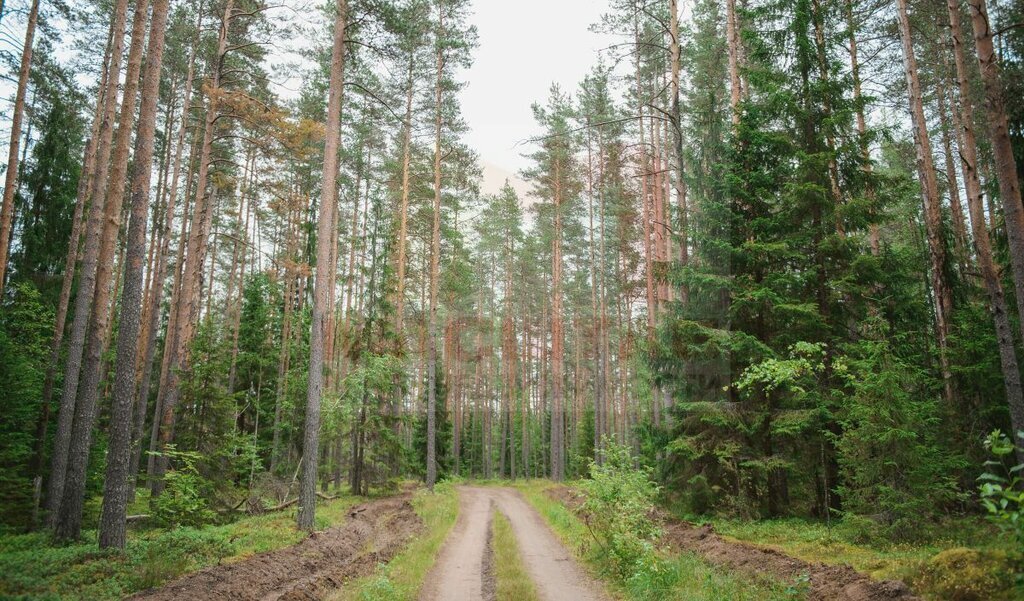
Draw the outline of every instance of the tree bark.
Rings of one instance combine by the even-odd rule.
[[[563,389],[564,369],[564,348],[562,282],[563,263],[562,254],[562,182],[563,178],[561,160],[556,154],[554,158],[553,173],[554,189],[553,194],[554,216],[554,224],[552,246],[552,262],[551,341],[551,365],[552,399],[550,427],[551,478],[556,481],[564,480],[564,397]]]
[[[98,89],[90,135],[83,150],[82,169],[77,186],[74,214],[72,220],[72,231],[69,240],[50,351],[44,383],[40,414],[37,422],[32,470],[37,482],[36,486],[40,487],[44,469],[46,433],[50,419],[51,405],[60,356],[77,264],[82,254],[82,240],[86,216],[85,209],[91,182],[96,166],[96,142],[103,116],[104,101],[110,56],[110,40],[108,36],[101,79]],[[38,507],[34,505],[32,524],[36,524]]]
[[[75,415],[79,378],[96,283],[96,273],[100,250],[100,237],[103,226],[106,182],[109,171],[109,161],[117,103],[117,96],[128,0],[117,0],[113,8],[111,31],[110,56],[103,102],[102,119],[96,144],[96,171],[90,183],[88,217],[78,286],[71,329],[68,338],[68,355],[65,366],[61,401],[52,451],[50,477],[47,494],[48,526],[55,527],[62,508],[72,431]]]
[[[941,208],[930,140],[923,108],[923,99],[907,9],[907,0],[897,0],[900,33],[903,48],[905,77],[907,81],[909,105],[914,133],[916,157],[924,209],[924,217],[931,267],[931,282],[935,297],[935,314],[937,335],[939,346],[939,359],[945,399],[952,404],[954,400],[954,393],[948,355],[948,337],[950,333],[953,302],[951,289],[946,278],[947,259],[943,237]]]
[[[443,0],[438,0],[438,24],[436,48],[435,123],[434,172],[434,191],[430,256],[428,333],[429,339],[428,364],[427,369],[428,377],[426,485],[432,491],[437,478],[436,443],[436,404],[437,322],[440,246],[440,222],[442,177],[441,164],[442,108],[442,93],[444,58],[442,38],[445,34]]]
[[[19,165],[18,155],[21,141],[21,127],[25,110],[25,101],[32,58],[34,36],[38,18],[39,0],[33,0],[30,8],[23,47],[11,124],[11,133],[7,166],[2,202],[0,206],[0,298],[3,294],[6,277],[14,214],[14,205]]]
[[[146,229],[148,215],[152,157],[154,148],[157,104],[169,4],[169,0],[153,0],[152,13],[144,79],[131,182],[131,201],[124,280],[121,302],[112,408],[102,509],[99,528],[99,548],[125,548],[126,512],[129,490],[133,482],[129,472],[132,436],[132,413],[136,390],[135,383],[138,337],[140,326]]]
[[[990,136],[996,165],[996,170],[1005,223],[1018,307],[1024,307],[1024,213],[1016,164],[1010,139],[998,58],[993,47],[993,34],[990,27],[985,0],[968,0],[981,74],[984,85]],[[959,27],[959,12],[953,10],[953,0],[948,0],[954,39],[954,48],[959,51],[958,69],[962,90],[969,85],[963,53],[963,37]],[[1018,391],[1010,396],[1008,387],[1009,411],[1014,432],[1024,431],[1024,401]],[[972,122],[965,117],[961,119],[966,137]],[[1024,462],[1024,449],[1017,447],[1018,461]],[[1004,336],[997,328],[997,335],[1000,339],[1001,356]],[[970,96],[964,96],[961,101],[965,107],[970,101]],[[1004,358],[1004,380],[1007,366]],[[1012,337],[1006,342],[1012,346]],[[1024,336],[1024,321],[1021,325]]]
[[[213,60],[208,105],[205,117],[192,216],[186,255],[176,302],[173,308],[174,328],[169,327],[165,342],[165,393],[160,405],[161,416],[159,421],[157,453],[161,453],[173,439],[176,409],[181,393],[181,375],[187,365],[187,355],[201,307],[200,290],[213,213],[212,196],[207,191],[215,125],[219,115],[221,73],[228,48],[227,43],[228,33],[234,10],[234,0],[227,0],[223,14],[216,55]],[[151,476],[153,495],[159,495],[163,489],[163,477],[168,465],[168,458],[159,454],[155,459]]]
[[[331,271],[335,267],[331,261],[331,237],[337,234],[333,227],[337,201],[338,152],[340,140],[346,24],[347,20],[347,0],[337,0],[330,71],[329,93],[325,134],[323,173],[317,245],[317,260],[310,340],[310,352],[302,467],[297,524],[300,529],[311,531],[314,527],[321,400],[323,371],[323,350],[327,317],[333,310],[329,305],[330,294],[327,288]]]
[[[413,75],[414,71],[414,54],[410,52],[407,83],[405,122],[403,126],[403,145],[402,184],[399,218],[399,241],[397,265],[396,320],[396,331],[400,341],[402,336],[404,312],[407,232],[408,209],[410,186],[411,141],[412,131],[412,114],[414,91]]]
[[[999,188],[999,195],[1001,199],[1018,306],[1024,308],[1024,208],[1021,197],[1020,182],[1009,133],[1006,105],[1000,71],[999,58],[994,49],[992,32],[985,0],[968,0],[979,65],[985,93],[986,111]],[[1021,322],[1021,332],[1024,337],[1024,322]],[[1023,424],[1015,425],[1016,429],[1024,428]],[[1024,412],[1019,416],[1024,420]]]
[[[967,231],[960,194],[959,182],[956,173],[954,154],[953,135],[950,124],[950,111],[956,110],[952,101],[950,107],[946,107],[947,91],[943,78],[937,78],[936,90],[937,106],[940,118],[941,140],[944,153],[945,170],[950,204],[951,220],[953,227],[953,237],[955,258],[962,272],[966,275],[967,269],[967,248],[968,240]]]
[[[172,227],[179,186],[183,151],[193,90],[196,52],[190,54],[182,102],[181,115],[176,138],[170,186],[167,193],[167,200],[160,249],[157,256],[153,285],[148,303],[150,309],[145,319],[143,333],[140,337],[142,369],[137,392],[138,400],[131,475],[135,479],[141,459],[142,437],[152,374],[160,316],[160,309],[165,283],[169,276],[168,263]],[[183,234],[188,220],[188,203],[183,207],[181,228]],[[154,434],[158,429],[158,406],[152,427]],[[203,24],[199,16],[196,25],[197,36]],[[180,271],[180,259],[176,264],[175,273]],[[172,324],[168,324],[169,332]]]
[[[102,228],[91,311],[91,324],[88,331],[69,448],[63,499],[55,533],[57,539],[75,539],[80,535],[86,475],[102,375],[103,356],[110,336],[111,316],[110,299],[117,282],[112,272],[119,233],[131,138],[133,129],[148,13],[149,0],[139,0],[135,6],[122,103],[108,181],[106,185],[104,207],[104,223]]]

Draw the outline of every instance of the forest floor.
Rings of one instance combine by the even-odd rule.
[[[542,600],[551,599],[650,601],[657,599],[772,601],[799,599],[835,601],[1021,599],[1013,586],[1006,542],[978,518],[960,518],[941,527],[948,538],[901,544],[860,541],[855,523],[826,525],[804,520],[713,520],[703,524],[691,523],[660,509],[654,516],[661,526],[654,567],[623,581],[610,572],[607,559],[579,511],[582,499],[573,487],[544,480],[438,483],[434,491],[406,486],[400,494],[368,499],[344,495],[317,508],[317,532],[307,535],[294,529],[294,509],[198,528],[132,528],[125,554],[99,551],[94,541],[54,547],[44,533],[0,536],[0,600],[122,599],[168,600],[201,599],[326,599],[330,601]]]

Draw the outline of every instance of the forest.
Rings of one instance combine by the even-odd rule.
[[[8,142],[0,217],[0,599],[652,599],[1024,600],[1024,252],[1024,0],[605,0],[589,31],[613,42],[593,53],[583,78],[532,100],[533,127],[515,141],[528,166],[496,184],[488,179],[462,105],[475,55],[488,39],[475,27],[477,12],[527,10],[486,0],[0,0],[0,137]]]

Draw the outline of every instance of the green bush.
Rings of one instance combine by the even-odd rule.
[[[659,487],[651,481],[650,468],[637,468],[628,448],[612,444],[607,447],[602,465],[592,462],[590,466],[591,479],[583,481],[581,486],[587,498],[582,508],[586,523],[605,554],[610,568],[619,578],[626,580],[650,568],[652,562],[656,562],[652,541],[660,532],[651,517]]]
[[[688,510],[696,514],[706,514],[713,508],[715,499],[715,492],[705,475],[701,474],[697,474],[687,481],[688,487],[687,486]]]
[[[898,357],[886,342],[863,341],[848,348],[849,353],[837,372],[846,380],[850,393],[844,401],[845,408],[841,415],[842,435],[835,440],[841,479],[838,488],[848,518],[853,514],[868,517],[875,523],[869,530],[890,539],[914,540],[923,532],[923,524],[938,517],[958,499],[957,475],[965,465],[961,457],[949,452],[938,436],[941,431],[939,398],[928,387],[929,380],[922,371]]]
[[[154,519],[163,526],[200,526],[213,521],[217,515],[209,508],[207,494],[211,488],[211,484],[200,476],[195,463],[201,459],[198,453],[178,451],[170,447],[163,453],[176,463],[176,468],[167,472],[164,477],[165,487],[164,492],[150,501]]]
[[[1017,539],[1021,547],[1024,547],[1024,462],[1007,468],[1004,462],[1013,457],[1017,449],[1009,438],[997,430],[990,434],[985,441],[985,446],[995,458],[985,462],[988,471],[978,478],[982,483],[980,487],[981,502],[999,527]],[[1024,430],[1016,434],[1024,442]]]

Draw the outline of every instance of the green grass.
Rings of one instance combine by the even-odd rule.
[[[619,596],[630,601],[648,601],[676,599],[690,601],[717,601],[724,599],[739,601],[766,601],[799,599],[803,596],[801,583],[773,583],[765,581],[756,582],[744,576],[710,565],[695,554],[687,553],[671,554],[657,550],[651,561],[637,571],[636,575],[625,581],[612,580],[613,590]],[[540,513],[567,547],[588,567],[597,574],[608,574],[607,566],[603,560],[601,550],[586,527],[569,509],[546,495],[545,490],[552,485],[543,479],[512,483]]]
[[[374,574],[349,583],[329,598],[333,601],[385,601],[414,600],[444,541],[455,522],[458,512],[458,493],[450,482],[436,484],[433,494],[424,489],[416,492],[413,501],[414,508],[425,524],[424,531],[386,565],[381,565]]]
[[[492,534],[493,564],[496,583],[496,597],[498,601],[535,601],[539,598],[533,583],[523,564],[519,548],[510,523],[500,511],[495,510],[492,519]]]
[[[0,536],[0,599],[63,600],[107,600],[119,599],[134,592],[157,586],[184,574],[212,565],[233,562],[258,553],[273,550],[299,542],[306,535],[295,528],[295,506],[290,510],[240,519],[232,523],[194,528],[131,530],[125,552],[105,551],[98,549],[95,530],[84,531],[82,542],[54,546],[47,534],[40,533]],[[342,521],[348,508],[360,500],[356,497],[342,496],[317,507],[317,528],[322,529]],[[141,496],[133,510],[143,508]]]

